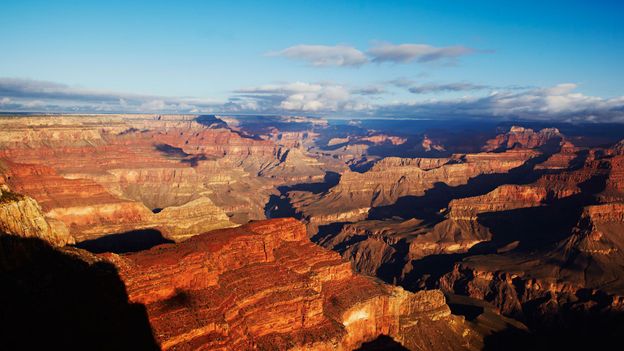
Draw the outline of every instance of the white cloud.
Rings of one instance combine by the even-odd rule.
[[[215,101],[203,99],[155,96],[94,90],[70,86],[53,82],[24,79],[8,78],[0,78],[0,96],[3,96],[0,105],[4,110],[21,111],[61,111],[86,112],[90,111],[111,112],[140,112],[144,111],[157,112],[175,112],[208,111],[222,104]]]
[[[309,45],[303,44],[286,48],[278,52],[270,53],[267,55],[274,56],[280,56],[292,59],[301,60],[308,62],[313,66],[321,67],[328,66],[359,66],[369,61],[364,53],[353,47],[344,45],[327,46],[325,45]]]
[[[504,91],[495,92],[483,97],[472,97],[449,100],[436,100],[405,102],[399,102],[383,105],[376,105],[374,114],[387,116],[442,117],[466,118],[489,117],[511,119],[554,120],[576,122],[584,121],[601,122],[624,122],[624,97],[607,99],[599,97],[585,95],[574,91],[576,84],[566,83],[547,88],[534,88],[518,92]]]
[[[236,91],[237,97],[232,103],[237,106],[250,103],[250,101],[255,101],[257,108],[270,112],[276,112],[280,110],[291,111],[311,112],[330,111],[337,111],[344,108],[345,103],[351,99],[351,95],[348,89],[341,85],[326,83],[315,83],[295,82],[290,83],[267,85],[255,87],[240,89]]]
[[[159,111],[166,110],[168,106],[167,105],[163,100],[151,100],[143,103],[139,106],[140,111],[141,110],[152,111]]]
[[[609,122],[624,122],[624,96],[608,98],[586,95],[578,92],[576,84],[565,83],[545,88],[524,88],[510,87],[485,95],[448,99],[421,99],[389,101],[386,96],[375,95],[384,91],[382,86],[366,86],[355,88],[329,82],[316,83],[298,82],[272,84],[235,90],[225,103],[209,99],[184,97],[165,97],[97,91],[70,87],[55,83],[0,78],[0,110],[6,111],[89,112],[141,112],[164,113],[266,113],[277,114],[308,113],[318,115],[353,115],[378,117],[461,118],[485,118]],[[420,91],[450,90],[458,91],[482,88],[481,86],[465,82],[446,84],[434,84],[415,86]],[[396,82],[387,82],[388,85],[397,86]]]

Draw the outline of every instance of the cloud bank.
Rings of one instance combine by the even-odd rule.
[[[480,97],[472,97],[448,100],[433,100],[421,102],[401,102],[378,106],[375,110],[376,115],[381,116],[425,117],[440,118],[480,118],[523,119],[549,121],[585,122],[624,122],[624,96],[606,99],[599,97],[589,96],[576,92],[577,84],[566,83],[547,88],[535,88],[519,91],[493,91],[488,95]]]
[[[183,112],[194,113],[204,109],[209,109],[219,105],[212,100],[180,97],[168,97],[104,91],[81,88],[53,82],[24,79],[8,78],[0,78],[0,111],[77,112],[174,112]]]
[[[549,121],[594,122],[624,122],[624,96],[607,98],[586,95],[578,92],[576,84],[566,83],[546,88],[514,88],[494,90],[489,87],[470,83],[430,84],[411,87],[415,94],[444,91],[473,91],[488,90],[479,96],[471,96],[458,98],[390,101],[378,97],[386,95],[386,87],[377,85],[358,87],[351,87],[334,83],[318,83],[298,82],[274,84],[243,88],[233,91],[227,101],[185,97],[170,97],[108,92],[73,87],[58,83],[19,79],[0,78],[0,111],[47,112],[91,112],[205,113],[304,114],[328,116],[411,118],[476,118],[525,119]],[[387,82],[387,87],[396,86],[391,82]]]

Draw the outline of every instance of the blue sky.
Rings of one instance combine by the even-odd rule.
[[[471,116],[610,121],[623,120],[624,70],[624,26],[620,23],[624,8],[622,1],[460,1],[59,1],[19,1],[3,1],[0,6],[0,110],[82,111],[275,113],[354,116],[391,116],[400,117]]]

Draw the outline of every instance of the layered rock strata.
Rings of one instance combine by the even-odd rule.
[[[471,179],[481,175],[502,174],[521,166],[529,159],[536,156],[536,152],[529,150],[521,150],[495,154],[491,153],[460,155],[456,155],[450,158],[386,158],[378,162],[369,170],[363,173],[346,171],[341,177],[339,184],[332,188],[327,193],[316,194],[293,192],[289,194],[291,203],[296,212],[309,223],[313,234],[318,226],[334,222],[351,222],[366,219],[371,208],[395,204],[399,198],[409,196],[420,196],[437,186],[444,185],[448,187],[454,187],[466,184]]]
[[[527,148],[529,149],[541,147],[554,140],[554,141],[558,142],[562,140],[563,136],[557,128],[545,128],[537,132],[532,129],[519,126],[512,126],[508,132],[497,135],[494,139],[488,140],[486,144],[482,149],[484,151],[500,151],[515,148]]]
[[[470,349],[470,345],[478,345],[478,337],[460,318],[452,316],[440,291],[425,291],[414,294],[352,273],[348,262],[342,261],[337,254],[314,245],[308,241],[304,225],[293,219],[276,219],[268,221],[254,222],[239,228],[220,230],[200,235],[178,244],[164,245],[143,252],[121,256],[111,254],[106,257],[117,266],[126,285],[130,301],[145,304],[155,336],[163,349],[245,350],[251,349],[292,350],[350,350],[383,334],[389,336],[409,349]]]
[[[0,159],[3,176],[14,191],[33,198],[40,204],[45,215],[63,222],[73,237],[78,241],[91,239],[107,234],[156,227],[166,235],[177,240],[212,229],[245,223],[250,220],[266,218],[264,208],[277,185],[321,181],[324,177],[326,165],[320,160],[306,154],[299,144],[290,142],[291,135],[278,140],[263,140],[228,128],[226,123],[213,116],[160,115],[75,116],[0,117]]]

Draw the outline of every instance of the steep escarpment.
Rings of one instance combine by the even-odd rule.
[[[353,172],[345,172],[337,185],[325,193],[317,194],[294,192],[289,195],[291,203],[296,212],[310,223],[313,233],[318,226],[334,222],[350,222],[367,218],[371,208],[395,204],[400,198],[420,196],[437,187],[455,187],[466,184],[473,178],[484,175],[503,174],[521,166],[528,160],[538,154],[530,150],[522,150],[496,154],[491,153],[460,155],[448,158],[421,159],[386,158],[378,162],[369,170],[363,173]]]
[[[519,251],[501,255],[476,256],[465,259],[460,265],[455,267],[455,274],[464,267],[478,266],[480,271],[501,272],[538,279],[541,285],[559,284],[566,293],[584,288],[595,289],[610,293],[621,294],[624,289],[619,282],[623,272],[624,260],[622,254],[623,242],[618,234],[621,230],[623,217],[622,196],[611,184],[616,184],[622,167],[617,157],[605,157],[587,160],[583,168],[554,175],[545,176],[533,184],[523,187],[539,190],[539,194],[531,193],[529,199],[528,205],[540,206],[532,221],[541,221],[563,223],[571,220],[571,226],[546,226],[541,237],[550,238],[553,246],[538,246],[536,251]],[[491,223],[503,213],[505,209],[499,209],[496,201],[489,200],[486,204]],[[562,204],[569,204],[555,212],[549,210]],[[518,203],[519,197],[515,201],[507,200],[508,204]],[[560,235],[564,236],[558,241],[552,241]],[[470,210],[478,210],[479,206],[472,206]],[[518,240],[526,240],[529,235],[525,235]],[[444,282],[449,286],[450,276]],[[557,228],[561,232],[556,234]],[[520,303],[527,302],[521,299]]]
[[[557,128],[545,128],[537,132],[532,129],[519,126],[512,126],[508,132],[497,135],[494,139],[488,140],[486,144],[482,149],[484,151],[500,151],[515,148],[535,148],[544,146],[548,144],[555,144],[563,140],[563,136]]]
[[[624,288],[620,279],[624,273],[624,261],[622,241],[621,237],[623,208],[621,204],[592,205],[585,208],[571,236],[563,240],[552,249],[539,252],[525,253],[520,252],[503,255],[476,256],[467,259],[456,265],[453,270],[441,279],[440,285],[443,289],[492,302],[505,314],[526,320],[532,324],[540,325],[552,323],[552,319],[564,318],[570,311],[599,316],[624,312]]]
[[[584,343],[583,338],[589,335],[600,335],[601,343],[611,340],[617,328],[624,323],[624,287],[621,282],[624,271],[623,241],[621,237],[624,209],[621,195],[612,184],[617,184],[621,167],[616,157],[598,155],[611,155],[609,151],[594,150],[581,169],[543,177],[530,187],[544,186],[549,194],[546,201],[540,201],[540,206],[530,210],[490,212],[487,220],[480,218],[481,222],[492,230],[493,242],[498,238],[521,243],[486,253],[469,256],[454,265],[450,272],[440,277],[439,287],[446,291],[484,300],[494,304],[503,313],[526,322],[537,335],[548,336],[554,340],[567,335],[576,335],[571,343]],[[521,219],[504,226],[506,216],[512,213]]]
[[[45,241],[53,245],[62,246],[68,244],[74,243],[74,239],[70,235],[65,225],[61,222],[45,217],[39,204],[33,199],[10,191],[8,186],[0,184],[0,233],[18,236],[25,238],[37,238]]]
[[[65,224],[71,235],[78,241],[93,239],[102,235],[156,227],[166,235],[177,240],[220,227],[229,227],[265,217],[264,207],[279,185],[315,181],[323,178],[327,167],[322,159],[307,155],[301,145],[284,140],[267,140],[228,128],[226,123],[213,116],[165,115],[111,115],[107,116],[46,116],[8,117],[0,119],[0,158],[5,166],[2,173],[13,190],[33,198],[41,205],[44,214]]]
[[[438,286],[437,278],[453,269],[453,262],[482,253],[504,253],[535,249],[554,244],[566,237],[577,219],[579,209],[595,200],[593,195],[617,197],[619,193],[611,184],[616,184],[619,170],[617,157],[602,157],[600,152],[586,152],[565,143],[547,155],[535,156],[518,168],[490,177],[483,175],[454,187],[438,184],[418,195],[398,197],[396,204],[366,208],[358,216],[344,216],[331,224],[322,226],[313,239],[321,245],[339,252],[345,258],[350,260],[357,271],[414,289]],[[416,164],[422,172],[439,172],[445,168],[457,165],[466,159],[452,157],[443,159],[401,159],[395,167],[408,169]],[[513,155],[534,154],[538,151],[516,148],[511,152],[477,154],[473,159],[488,159],[501,155],[503,160]],[[575,155],[566,159],[571,162],[559,163],[550,161],[556,154]],[[359,194],[349,194],[352,202],[357,203]],[[328,192],[317,195],[321,199],[333,193],[331,188]],[[380,169],[377,174],[381,184],[384,173]],[[607,183],[605,190],[600,190],[601,183]],[[453,181],[448,169],[444,174]],[[545,163],[549,163],[549,167],[536,167]],[[483,182],[475,181],[483,176]],[[385,198],[382,192],[378,198]],[[587,155],[579,159],[579,154]]]
[[[393,218],[381,220],[367,220],[344,224],[337,235],[320,236],[318,240],[321,245],[335,250],[352,261],[356,270],[370,275],[383,277],[387,281],[401,282],[412,269],[409,262],[433,255],[465,253],[475,245],[491,241],[492,235],[490,229],[479,222],[480,215],[491,212],[499,212],[538,206],[550,198],[546,189],[540,187],[525,185],[503,185],[484,195],[453,200],[449,203],[448,208],[435,219],[428,220],[415,218],[406,220]]]
[[[478,243],[489,240],[489,232],[471,223],[444,221],[432,226],[422,220],[416,219],[404,220],[389,219],[385,220],[368,220],[345,224],[337,234],[318,240],[321,245],[339,252],[346,259],[350,260],[355,270],[361,273],[379,277],[386,281],[399,284],[411,270],[410,262],[431,255],[452,254],[465,252]]]
[[[180,244],[160,246],[144,252],[122,256],[108,255],[108,259],[116,264],[127,287],[130,301],[145,304],[154,333],[163,349],[283,349],[350,350],[381,335],[388,335],[408,349],[465,349],[478,344],[478,337],[458,317],[451,315],[440,291],[426,291],[414,294],[352,273],[348,263],[341,260],[337,254],[325,250],[309,242],[303,225],[290,218],[251,223],[235,229],[225,229],[196,236]]]
[[[25,237],[0,234],[0,280],[2,284],[0,291],[1,328],[0,333],[2,350],[36,350],[47,349],[70,350],[158,350],[143,306],[130,303],[123,284],[112,264],[88,252],[70,247],[57,247],[38,237]]]
[[[79,241],[91,239],[107,234],[120,233],[147,228],[159,228],[166,236],[178,240],[197,233],[221,227],[229,227],[235,225],[229,219],[225,211],[218,207],[207,197],[195,196],[189,198],[189,202],[179,206],[169,206],[164,213],[154,213],[141,202],[115,196],[98,183],[85,178],[71,179],[60,176],[51,168],[40,165],[31,165],[5,162],[6,170],[4,176],[11,187],[20,193],[30,195],[41,205],[40,212],[52,223],[61,228],[63,233],[74,240]],[[159,196],[157,192],[151,192],[145,195],[153,199]]]

